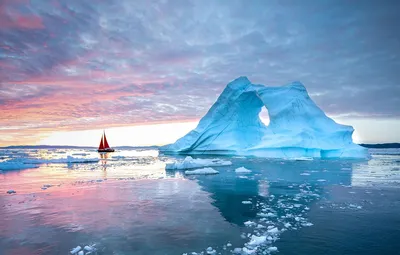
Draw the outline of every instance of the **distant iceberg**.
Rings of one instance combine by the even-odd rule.
[[[228,85],[208,112],[200,121],[196,128],[172,144],[160,147],[160,152],[167,154],[212,154],[268,157],[279,158],[299,158],[303,157],[322,158],[369,158],[368,150],[352,142],[353,127],[339,124],[327,116],[310,98],[303,84],[296,82],[280,87],[270,87],[262,85],[253,84],[245,77],[240,77],[228,84]],[[259,114],[264,105],[268,109],[270,123],[267,127],[260,121]]]

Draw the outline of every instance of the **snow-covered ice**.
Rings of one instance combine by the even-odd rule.
[[[239,173],[251,173],[252,171],[248,169],[247,169],[244,167],[240,167],[234,170],[236,171],[234,172]]]
[[[69,252],[72,254],[76,254],[77,253],[82,249],[81,246],[78,246],[74,248]]]
[[[191,171],[189,170],[185,171],[185,174],[188,175],[209,175],[216,174],[220,173],[212,168],[203,168],[201,169],[191,170]]]
[[[283,158],[295,158],[299,160],[314,158],[368,158],[369,154],[367,149],[352,142],[353,127],[339,124],[330,118],[312,101],[304,85],[297,81],[281,87],[252,84],[246,77],[240,77],[229,83],[217,100],[207,113],[200,121],[196,128],[172,144],[160,147],[160,151],[164,153],[206,154],[218,154]],[[270,123],[267,127],[260,121],[259,114],[263,107],[267,107],[270,119]]]
[[[267,238],[266,236],[257,236],[253,235],[252,234],[251,239],[248,244],[248,245],[253,246],[257,246],[265,242],[266,242]]]
[[[226,166],[233,164],[229,161],[218,159],[194,159],[190,156],[187,156],[183,161],[179,161],[171,163],[167,163],[166,165],[166,169],[169,170],[179,170],[195,168],[203,167],[207,167]]]

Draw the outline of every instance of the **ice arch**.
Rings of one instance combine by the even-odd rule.
[[[280,87],[270,87],[262,85],[253,84],[245,77],[240,77],[228,84],[215,103],[201,120],[196,128],[172,144],[161,147],[160,151],[167,153],[194,154],[220,154],[249,155],[267,157],[298,157],[302,156],[322,158],[334,158],[341,157],[364,158],[368,156],[367,149],[352,143],[352,134],[354,130],[351,126],[340,125],[328,117],[324,113],[310,98],[303,84],[296,82]],[[264,105],[268,110],[270,122],[266,127],[259,118],[259,114]]]

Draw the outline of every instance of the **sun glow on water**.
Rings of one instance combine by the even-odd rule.
[[[110,128],[105,130],[106,132],[107,139],[111,147],[116,146],[141,146],[162,145],[175,142],[178,139],[196,127],[199,122],[185,122],[181,123],[157,124],[150,125],[136,126]],[[103,130],[101,129],[94,130],[74,131],[59,132],[55,132],[46,138],[39,141],[37,144],[46,145],[58,145],[81,146],[99,146],[100,141]]]

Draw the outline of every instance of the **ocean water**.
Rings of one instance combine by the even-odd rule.
[[[68,254],[76,246],[89,246],[93,248],[92,254],[299,254],[400,254],[400,149],[371,150],[372,159],[368,161],[348,160],[320,160],[306,161],[234,157],[217,157],[233,164],[225,166],[213,166],[220,173],[213,175],[185,175],[184,170],[165,170],[166,163],[180,161],[185,157],[159,155],[157,150],[124,149],[101,157],[94,149],[0,149],[0,255]],[[241,166],[252,172],[235,172]],[[8,194],[9,189],[17,193]],[[210,155],[201,158],[215,158]]]

